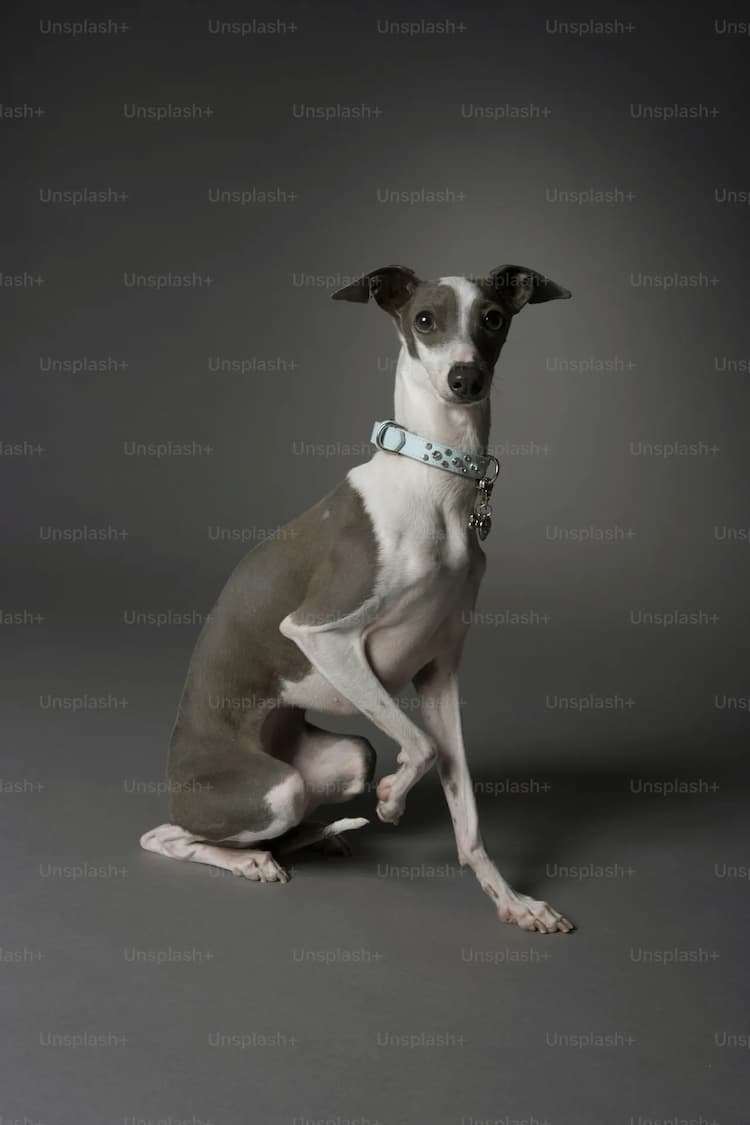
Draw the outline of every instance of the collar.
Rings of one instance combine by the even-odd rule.
[[[476,531],[480,540],[485,540],[492,526],[490,496],[500,470],[499,461],[492,455],[478,455],[450,447],[438,442],[429,440],[399,425],[393,419],[374,423],[370,440],[379,449],[404,456],[435,468],[473,479],[476,483],[477,492],[467,526]]]
[[[392,420],[374,422],[370,441],[383,451],[399,454],[433,467],[481,482],[485,481],[492,485],[499,474],[499,463],[493,455],[476,455],[426,438],[406,429]]]

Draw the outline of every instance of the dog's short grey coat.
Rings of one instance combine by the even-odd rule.
[[[248,553],[235,568],[202,630],[191,661],[171,741],[169,756],[170,820],[207,840],[217,841],[248,829],[262,831],[271,821],[265,794],[293,772],[278,756],[288,753],[288,742],[300,728],[302,713],[282,705],[278,693],[282,681],[299,681],[311,670],[310,662],[297,646],[279,632],[279,623],[290,613],[309,624],[323,624],[356,609],[375,589],[378,549],[370,519],[357,492],[346,479],[317,503]]]

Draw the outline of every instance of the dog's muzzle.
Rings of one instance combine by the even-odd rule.
[[[468,363],[453,364],[448,374],[448,386],[455,396],[460,400],[467,403],[477,401],[485,395],[489,382],[489,374],[476,364]]]

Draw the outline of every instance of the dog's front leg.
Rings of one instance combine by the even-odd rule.
[[[320,674],[355,707],[400,746],[397,772],[378,787],[377,814],[382,821],[397,824],[404,809],[406,794],[436,760],[436,748],[434,740],[408,717],[388,693],[373,671],[368,660],[361,631],[350,627],[323,627],[298,625],[287,617],[279,626],[282,634],[293,640]]]
[[[472,869],[485,892],[495,901],[500,919],[505,922],[514,923],[525,929],[543,932],[568,932],[573,929],[572,924],[547,904],[518,893],[506,882],[486,852],[479,828],[474,789],[466,760],[459,706],[459,694],[455,662],[435,660],[425,667],[413,681],[421,699],[424,726],[436,741],[439,774],[453,822],[459,860],[462,866],[468,865]]]

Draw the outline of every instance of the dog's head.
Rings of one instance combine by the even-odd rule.
[[[333,299],[365,303],[372,297],[393,318],[402,341],[414,363],[408,366],[412,377],[426,383],[441,400],[454,405],[470,405],[482,401],[489,394],[494,368],[510,326],[511,319],[527,305],[571,296],[570,292],[537,272],[521,266],[504,265],[479,278],[445,277],[435,281],[423,281],[409,268],[392,265],[371,272],[333,294]]]

